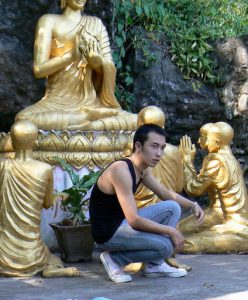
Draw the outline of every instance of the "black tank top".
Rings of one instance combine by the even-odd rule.
[[[95,241],[100,244],[105,242],[109,240],[114,234],[122,222],[125,218],[123,211],[117,198],[116,194],[107,194],[101,191],[96,183],[93,188],[90,199],[89,211],[92,228],[92,234]],[[130,159],[122,158],[121,161],[125,161],[128,165],[129,170],[132,178],[132,186],[133,194],[135,193],[138,186],[141,183],[142,177],[136,186],[136,177],[133,164]]]

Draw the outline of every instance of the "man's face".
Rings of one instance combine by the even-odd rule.
[[[166,144],[165,137],[161,135],[154,132],[150,132],[148,135],[148,139],[145,142],[143,146],[139,146],[141,147],[141,154],[145,164],[146,164],[151,167],[153,167],[159,162],[163,155]]]

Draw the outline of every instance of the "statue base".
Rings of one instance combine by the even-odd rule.
[[[79,169],[86,167],[92,171],[95,167],[104,168],[110,163],[120,158],[125,155],[129,155],[131,151],[128,151],[131,147],[133,135],[133,131],[98,131],[100,132],[92,131],[45,131],[39,130],[39,134],[33,154],[34,158],[41,161],[46,162],[52,165],[56,165],[56,157],[62,158],[76,168]],[[0,133],[0,158],[7,157],[14,157],[14,151],[9,133]]]

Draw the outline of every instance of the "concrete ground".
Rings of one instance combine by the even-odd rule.
[[[181,262],[193,266],[192,270],[185,278],[143,278],[140,273],[133,274],[133,282],[121,284],[114,283],[109,280],[99,259],[99,253],[94,253],[93,262],[70,264],[70,266],[76,266],[83,272],[84,276],[79,278],[63,278],[45,279],[41,277],[27,278],[0,278],[0,300],[91,300],[98,297],[101,297],[113,300],[159,300],[168,299],[179,300],[183,299],[196,300],[248,300],[248,256],[231,254],[227,255],[177,255],[177,259]]]

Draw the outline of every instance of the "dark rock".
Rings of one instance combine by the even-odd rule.
[[[198,131],[201,125],[210,121],[216,121],[220,120],[223,113],[223,108],[218,98],[217,91],[212,87],[202,84],[200,88],[195,91],[193,88],[193,81],[185,80],[181,72],[171,60],[167,48],[166,37],[164,36],[162,45],[150,40],[150,52],[158,58],[157,61],[146,68],[146,60],[141,50],[136,50],[134,67],[135,77],[134,92],[136,100],[135,105],[137,111],[148,105],[158,105],[164,112],[167,119],[167,126],[168,140],[178,143],[182,135],[187,134],[195,140],[198,135]]]

